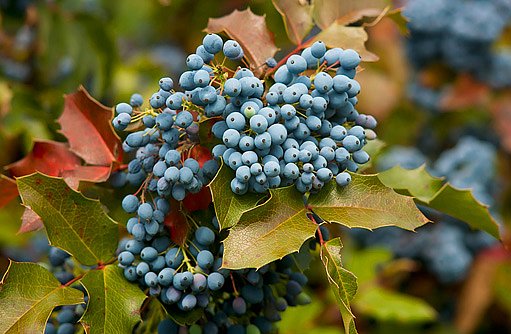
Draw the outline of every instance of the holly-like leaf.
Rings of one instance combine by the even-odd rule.
[[[230,15],[219,18],[210,18],[207,27],[205,31],[209,33],[216,33],[225,32],[231,38],[239,42],[243,49],[245,57],[247,58],[252,69],[259,75],[262,70],[259,66],[263,65],[268,58],[273,57],[278,50],[274,42],[273,34],[268,29],[265,20],[265,16],[256,15],[248,8],[243,11],[234,10]]]
[[[4,207],[6,205],[12,201],[12,200],[18,196],[18,191],[17,186],[15,180],[14,180],[3,175],[0,175],[0,208]]]
[[[65,250],[71,254],[81,263],[85,265],[93,265],[98,263],[105,262],[113,257],[117,247],[118,233],[118,226],[105,212],[99,201],[86,198],[80,193],[70,189],[62,179],[46,176],[40,173],[36,173],[31,175],[23,177],[17,179],[18,188],[24,205],[31,209],[42,218],[51,244]]]
[[[315,0],[313,3],[313,17],[316,24],[323,30],[324,30],[331,26],[336,21],[343,18],[343,22],[348,23],[354,22],[353,20],[349,21],[344,18],[348,17],[360,17],[364,13],[371,13],[372,17],[375,9],[381,11],[391,3],[387,0],[361,0],[353,1],[331,0]],[[355,13],[363,13],[361,14],[353,14]]]
[[[428,304],[423,300],[415,297],[392,291],[373,285],[360,290],[353,302],[353,306],[359,313],[381,321],[391,321],[405,323],[422,323],[434,321],[436,317],[436,311]]]
[[[328,280],[338,303],[343,320],[345,332],[347,334],[356,334],[357,332],[355,325],[354,318],[350,305],[356,294],[358,286],[356,277],[342,266],[341,255],[342,244],[339,238],[336,238],[329,241],[322,245],[320,252],[320,256],[326,270]]]
[[[365,43],[368,39],[367,33],[364,27],[345,26],[344,24],[334,23],[314,37],[313,41],[322,40],[328,47],[332,48],[339,47],[345,49],[354,49],[359,53],[363,61],[372,62],[376,61],[380,58],[366,49]]]
[[[25,209],[21,218],[22,222],[22,223],[18,231],[18,233],[25,233],[34,231],[42,229],[44,226],[42,219],[38,216],[35,212],[28,208],[25,208]]]
[[[6,168],[13,176],[18,177],[31,174],[37,171],[52,176],[61,176],[62,172],[75,169],[80,164],[80,159],[70,151],[67,144],[53,141],[36,141],[33,146],[32,151],[22,159],[6,167]]]
[[[412,197],[400,195],[383,184],[376,175],[368,175],[352,174],[352,183],[342,188],[334,182],[329,183],[317,194],[312,194],[309,198],[309,204],[317,215],[326,221],[339,223],[348,227],[359,227],[369,229],[387,226],[397,226],[404,229],[412,230],[424,224],[428,221],[416,207]]]
[[[428,173],[423,166],[413,170],[409,170],[397,166],[379,174],[378,178],[387,186],[395,189],[399,189],[410,195],[415,197],[418,202],[465,222],[473,228],[482,230],[499,239],[499,229],[497,224],[491,215],[487,206],[479,202],[468,189],[456,189],[448,183],[444,183],[441,179],[435,178]]]
[[[138,286],[127,281],[124,276],[121,268],[114,265],[108,265],[101,269],[89,271],[80,282],[85,286],[89,296],[89,301],[87,309],[81,320],[87,333],[131,333],[135,325],[141,320],[139,310],[146,296]]]
[[[86,163],[94,165],[110,166],[114,162],[121,161],[122,153],[120,138],[116,134],[112,126],[111,121],[113,117],[113,110],[104,106],[90,96],[84,87],[80,87],[76,92],[65,96],[65,105],[64,110],[58,121],[61,126],[61,132],[65,135],[69,142],[72,151],[82,158]]]
[[[45,328],[46,322],[52,311],[57,306],[78,304],[83,302],[83,293],[78,290],[68,287],[62,286],[56,278],[48,270],[37,264],[33,263],[27,263],[11,262],[7,271],[2,280],[0,287],[0,333],[10,334],[25,333],[43,333]]]
[[[227,165],[222,164],[221,168],[209,186],[215,209],[217,219],[218,219],[221,229],[229,228],[237,224],[244,213],[256,207],[257,203],[263,199],[265,195],[250,193],[243,195],[237,195],[232,192],[230,186],[231,181],[235,176],[233,171]]]
[[[307,218],[302,196],[294,187],[270,190],[270,200],[244,213],[238,223],[230,231],[229,235],[224,241],[224,248],[223,267],[231,269],[252,268],[259,268],[266,264],[299,250],[305,240],[313,237],[318,226]]]
[[[10,174],[17,177],[31,174],[37,171],[47,175],[54,176],[63,177],[70,187],[77,189],[81,180],[96,183],[107,181],[111,171],[111,166],[82,166],[80,158],[71,152],[67,144],[53,141],[36,141],[33,146],[32,151],[24,158],[6,167]]]
[[[301,44],[314,25],[312,17],[312,6],[305,0],[272,0],[274,6],[283,18],[287,34],[291,42],[297,45]]]

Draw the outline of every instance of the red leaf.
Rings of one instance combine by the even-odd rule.
[[[273,57],[278,50],[274,42],[273,34],[268,29],[265,20],[265,16],[260,16],[256,15],[248,8],[243,11],[234,10],[231,14],[218,18],[210,18],[207,27],[205,31],[209,33],[218,33],[223,31],[231,38],[235,40],[242,46],[245,56],[248,60],[252,69],[260,75],[263,68],[259,68],[268,58]]]
[[[104,106],[90,96],[84,88],[80,87],[77,92],[65,96],[65,105],[64,110],[58,121],[61,126],[61,132],[65,135],[69,142],[71,150],[84,160],[87,164],[109,166],[114,162],[121,161],[122,155],[121,143],[120,139],[116,134],[111,124],[113,114],[113,110]]]
[[[84,181],[88,182],[99,183],[107,181],[110,175],[111,171],[111,167],[103,166],[76,166],[76,168],[72,170],[63,172],[62,176],[67,184],[73,189],[77,189],[80,181]]]
[[[6,167],[12,175],[17,177],[30,174],[38,171],[50,176],[61,176],[64,171],[73,170],[81,164],[79,158],[71,152],[66,144],[52,141],[36,141],[30,153],[22,159]]]
[[[28,208],[25,208],[25,210],[21,218],[22,222],[22,223],[19,230],[18,229],[18,234],[30,232],[38,230],[44,227],[43,222],[39,216],[32,210]]]
[[[173,242],[178,245],[183,246],[187,239],[188,233],[190,228],[186,218],[182,211],[179,208],[179,202],[175,201],[171,201],[171,209],[169,214],[165,218],[164,224],[170,232],[170,237]]]
[[[192,212],[200,210],[204,210],[208,209],[210,203],[212,203],[212,199],[210,190],[206,187],[203,187],[199,193],[193,194],[188,194],[183,201],[183,205],[184,205],[187,211]]]
[[[12,200],[18,196],[18,191],[16,183],[14,180],[3,175],[0,175],[0,208],[4,207],[6,205],[12,201]]]
[[[203,167],[204,163],[212,159],[213,158],[210,150],[207,148],[203,146],[199,145],[194,145],[188,152],[188,157],[193,158],[198,161],[201,168]]]
[[[12,175],[17,177],[30,174],[38,171],[50,176],[63,177],[70,187],[77,189],[79,185],[79,181],[98,182],[103,182],[107,180],[111,171],[111,166],[82,166],[81,161],[74,153],[70,151],[67,144],[51,141],[36,141],[31,152],[24,158],[6,167]]]

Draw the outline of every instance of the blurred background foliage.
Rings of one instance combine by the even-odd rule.
[[[184,59],[201,42],[209,17],[218,17],[249,6],[255,14],[264,15],[282,55],[295,48],[287,37],[281,16],[269,0],[195,0],[122,0],[0,0],[0,165],[5,166],[25,156],[30,150],[35,139],[63,140],[55,121],[63,110],[63,95],[73,92],[81,84],[98,100],[109,106],[120,101],[126,101],[134,91],[147,96],[154,90],[153,83],[163,76],[178,77],[184,68]],[[345,237],[345,266],[358,276],[360,289],[354,305],[360,333],[458,333],[497,333],[511,333],[511,267],[509,260],[490,266],[491,261],[474,261],[471,273],[466,280],[452,284],[442,284],[414,260],[396,257],[386,248],[377,247],[359,248],[355,242]],[[499,197],[501,222],[505,223],[509,216],[510,200],[509,157],[500,144],[503,139],[489,125],[496,121],[487,104],[468,103],[454,112],[431,114],[407,98],[407,87],[412,75],[405,51],[405,40],[394,20],[386,18],[369,29],[368,49],[380,57],[380,62],[364,64],[365,70],[358,75],[363,88],[359,109],[366,113],[375,115],[379,121],[378,133],[388,149],[395,145],[414,146],[420,141],[424,152],[433,162],[444,149],[451,148],[465,133],[476,134],[499,148],[498,167],[501,176]],[[293,308],[284,313],[280,333],[339,333],[341,321],[337,306],[325,281],[320,264],[316,263],[306,272],[311,278],[313,301],[310,305]],[[23,257],[27,260],[38,260],[36,250],[22,247],[42,232],[17,234],[23,209],[18,203],[12,202],[0,210],[0,274],[5,270],[8,257]],[[113,217],[122,219],[120,210],[116,210],[111,190],[103,189],[93,191],[111,211]],[[432,70],[443,81],[456,82],[456,74]],[[465,91],[465,95],[475,95],[475,87],[469,86]],[[459,316],[460,308],[468,313],[465,318]],[[473,323],[466,325],[466,317],[471,317]],[[341,229],[332,233],[348,234]]]

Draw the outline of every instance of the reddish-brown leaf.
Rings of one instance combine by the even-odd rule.
[[[268,29],[265,20],[265,16],[256,15],[248,8],[243,11],[235,10],[230,14],[220,18],[210,18],[207,27],[205,31],[209,33],[216,33],[225,32],[231,38],[239,42],[243,49],[245,56],[248,60],[253,71],[260,75],[262,69],[259,69],[259,66],[263,65],[267,59],[274,56],[278,49],[275,45],[273,35]]]
[[[322,31],[313,38],[313,41],[322,40],[328,47],[332,48],[339,47],[344,49],[348,48],[356,50],[361,56],[363,61],[377,61],[379,57],[366,49],[365,43],[368,39],[367,33],[364,27],[344,26],[346,25],[335,22],[326,29]]]
[[[6,205],[12,201],[12,200],[18,196],[18,191],[16,183],[14,180],[3,175],[0,175],[0,208],[4,207]]]
[[[288,37],[295,45],[299,45],[310,31],[314,25],[312,17],[312,6],[305,0],[272,0],[274,6],[281,15],[283,19]]]
[[[213,158],[211,152],[207,147],[200,145],[194,145],[188,152],[188,157],[193,158],[198,161],[200,167],[202,168],[205,162],[209,161]]]
[[[171,209],[169,213],[165,218],[164,224],[167,228],[170,234],[171,240],[176,244],[182,246],[186,242],[190,227],[189,226],[186,217],[180,209],[179,202],[175,201],[171,201]]]
[[[486,103],[490,97],[491,89],[486,85],[477,81],[469,75],[460,75],[454,83],[442,98],[441,103],[442,109],[446,111],[451,111],[478,105],[482,105]]]
[[[122,150],[120,138],[116,134],[111,124],[113,114],[113,110],[104,106],[90,96],[84,88],[80,87],[76,92],[65,96],[65,103],[64,110],[58,121],[61,126],[61,132],[65,135],[69,142],[71,150],[89,164],[96,165],[109,166],[113,163],[121,160],[122,154]]]
[[[80,181],[96,182],[103,182],[107,180],[111,171],[111,166],[82,166],[80,158],[70,151],[67,144],[51,141],[36,141],[31,152],[24,158],[6,167],[12,176],[17,177],[30,174],[38,171],[50,176],[63,177],[70,187],[77,189]]]
[[[374,16],[377,9],[380,11],[391,3],[387,0],[362,0],[352,1],[330,0],[315,0],[313,8],[313,17],[317,25],[324,30],[331,26],[336,21],[342,18],[343,24],[350,23],[359,19],[365,16]]]
[[[110,175],[111,171],[111,167],[103,166],[76,166],[75,170],[63,171],[62,176],[67,184],[73,189],[77,189],[80,181],[84,181],[88,182],[99,183],[107,181]]]
[[[44,227],[42,219],[37,215],[34,211],[27,207],[24,212],[21,218],[22,222],[22,223],[19,230],[18,229],[18,234],[30,232],[38,230],[43,228]]]
[[[11,174],[13,176],[17,177],[30,174],[38,171],[50,176],[61,176],[64,171],[74,170],[78,166],[81,164],[79,158],[69,150],[69,148],[66,144],[52,141],[36,141],[30,153],[22,159],[6,167],[6,168]]]
[[[502,146],[509,152],[511,152],[511,92],[495,100],[491,108],[494,120],[494,126],[500,137]]]
[[[183,201],[183,204],[187,211],[192,212],[200,210],[206,210],[212,202],[212,199],[210,189],[207,187],[203,187],[199,193],[193,194],[188,194]]]

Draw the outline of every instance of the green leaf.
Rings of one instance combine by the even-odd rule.
[[[87,273],[81,281],[85,287],[89,295],[89,301],[87,309],[81,320],[87,332],[91,334],[98,333],[131,333],[135,325],[141,320],[139,310],[146,296],[137,284],[133,284],[125,279],[122,269],[112,264],[98,270],[92,270]]]
[[[473,228],[485,231],[494,237],[498,239],[500,238],[498,225],[491,215],[487,206],[479,202],[468,189],[463,190],[455,188],[448,183],[444,183],[441,179],[435,178],[428,173],[423,166],[413,170],[408,170],[396,165],[396,167],[381,173],[378,176],[382,183],[389,187],[402,190],[406,193],[415,197],[418,202],[465,222]]]
[[[32,263],[27,263],[11,262],[7,271],[2,280],[0,287],[0,333],[43,333],[45,328],[46,322],[52,311],[57,306],[78,304],[83,302],[83,293],[78,290],[68,287],[62,286],[56,278],[47,270],[38,264]]]
[[[345,252],[344,259],[344,266],[354,274],[357,278],[359,285],[363,285],[370,282],[377,280],[378,267],[392,260],[393,256],[392,252],[386,248],[381,248],[372,247],[364,249],[350,249],[350,252]]]
[[[356,334],[357,332],[355,325],[354,318],[350,305],[357,292],[357,278],[349,271],[342,267],[341,254],[342,244],[340,239],[336,238],[329,241],[322,245],[320,252],[320,256],[326,270],[328,280],[338,303],[343,320],[345,332],[347,334]]]
[[[118,226],[104,211],[99,201],[86,198],[80,193],[73,190],[60,178],[49,177],[39,173],[35,173],[17,179],[18,188],[24,205],[31,209],[42,218],[51,244],[65,250],[71,254],[81,263],[85,265],[93,265],[98,263],[105,262],[113,257],[117,247],[118,233]]]
[[[224,242],[224,250],[223,267],[231,269],[252,268],[259,268],[266,264],[299,250],[304,241],[314,236],[317,225],[307,218],[302,196],[294,187],[274,189],[270,190],[270,199],[266,202],[243,214],[239,222],[230,231],[229,235]]]
[[[309,197],[309,204],[315,213],[328,222],[335,222],[350,227],[359,227],[369,229],[387,226],[396,226],[408,230],[412,230],[424,224],[428,221],[416,207],[412,198],[398,194],[391,189],[382,184],[376,175],[368,175],[352,174],[352,181],[348,186],[340,187],[334,182],[328,183],[320,192]]]
[[[248,193],[244,195],[239,195],[232,193],[230,185],[231,181],[235,176],[233,170],[223,163],[220,170],[210,184],[210,189],[214,205],[217,218],[221,229],[229,228],[237,224],[244,213],[256,207],[257,203],[265,197],[265,195],[261,194]]]
[[[393,321],[411,323],[421,323],[434,321],[436,317],[436,311],[428,304],[423,300],[415,297],[392,291],[376,286],[370,286],[365,289],[361,289],[354,300],[353,305],[359,313],[369,316],[381,321]]]
[[[284,21],[287,34],[291,42],[297,45],[301,44],[303,40],[310,31],[314,25],[312,18],[312,6],[307,1],[299,0],[272,0],[273,5],[281,15]]]

